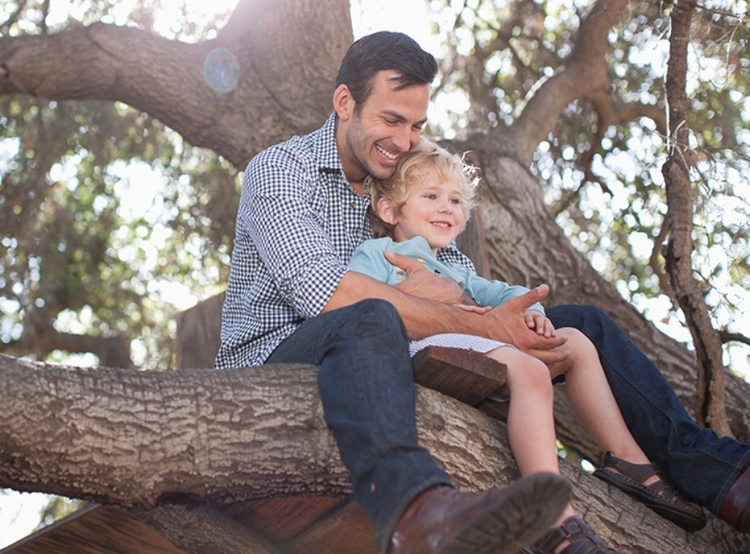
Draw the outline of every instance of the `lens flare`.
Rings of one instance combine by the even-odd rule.
[[[218,92],[229,92],[236,84],[239,77],[239,65],[237,59],[230,51],[223,48],[218,48],[211,51],[206,57],[204,64],[204,76],[209,86],[214,90]]]

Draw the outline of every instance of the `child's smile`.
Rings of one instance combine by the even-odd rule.
[[[394,239],[399,242],[410,239],[418,235],[425,238],[433,250],[447,246],[460,232],[464,221],[461,192],[459,184],[453,180],[445,180],[437,175],[428,175],[420,185],[414,188],[406,201],[395,216]]]

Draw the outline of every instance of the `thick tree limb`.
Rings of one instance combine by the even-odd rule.
[[[24,355],[32,352],[41,357],[45,357],[53,351],[58,349],[71,353],[95,353],[102,364],[111,367],[132,367],[132,362],[130,358],[130,339],[124,335],[101,336],[97,335],[84,335],[59,332],[51,324],[33,328],[33,332],[26,332],[20,339],[6,343],[0,343],[0,352],[12,355]]]
[[[621,19],[623,10],[631,4],[628,0],[598,0],[590,9],[582,20],[574,49],[564,67],[547,80],[542,82],[530,92],[527,102],[522,112],[510,128],[490,132],[499,149],[526,167],[531,163],[534,153],[540,142],[546,139],[554,128],[564,108],[575,99],[587,98],[609,90],[610,83],[605,55],[609,50],[607,35],[613,25]]]
[[[227,371],[187,370],[174,373],[101,368],[85,369],[46,365],[0,356],[0,400],[5,408],[0,415],[0,486],[68,495],[132,507],[159,530],[161,516],[142,512],[168,500],[221,506],[233,502],[305,493],[344,496],[349,492],[348,477],[324,421],[316,384],[316,368],[311,366],[273,365]],[[505,425],[436,392],[419,387],[417,402],[420,439],[461,488],[475,490],[498,486],[519,476],[508,447]],[[709,528],[691,536],[600,481],[563,463],[564,473],[575,482],[575,506],[604,537],[625,550],[657,554],[667,550],[711,554],[738,552],[747,547],[746,539],[712,517]],[[176,507],[163,518],[191,519]],[[170,540],[181,541],[179,530]],[[190,523],[181,525],[187,534]]]
[[[266,539],[213,508],[205,505],[197,508],[190,508],[183,505],[170,504],[135,514],[137,518],[146,524],[187,554],[274,554],[275,550]]]
[[[118,100],[149,113],[177,131],[192,145],[209,147],[241,169],[257,151],[268,145],[316,128],[331,111],[331,96],[336,67],[352,39],[346,1],[309,2],[305,0],[285,0],[269,3],[242,0],[236,9],[230,21],[216,40],[190,44],[169,40],[136,28],[101,24],[74,28],[56,34],[0,38],[0,95],[25,94],[55,100],[80,99]],[[208,53],[218,48],[230,50],[239,64],[238,84],[225,93],[212,89],[203,74]],[[325,33],[303,32],[307,28],[326,29]]]

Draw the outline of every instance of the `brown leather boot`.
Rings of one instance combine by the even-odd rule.
[[[524,478],[502,489],[493,489],[479,493],[463,493],[449,486],[435,486],[422,491],[407,507],[397,523],[391,538],[388,554],[514,554],[546,533],[568,504],[573,489],[567,479],[555,474],[541,473]]]
[[[722,502],[719,509],[719,517],[739,531],[745,533],[750,533],[750,464],[745,468],[727,493]]]

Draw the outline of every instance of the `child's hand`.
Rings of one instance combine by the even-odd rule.
[[[530,329],[535,330],[538,334],[548,338],[556,336],[555,329],[551,321],[540,312],[536,310],[527,310],[524,315],[524,319],[527,325]]]

